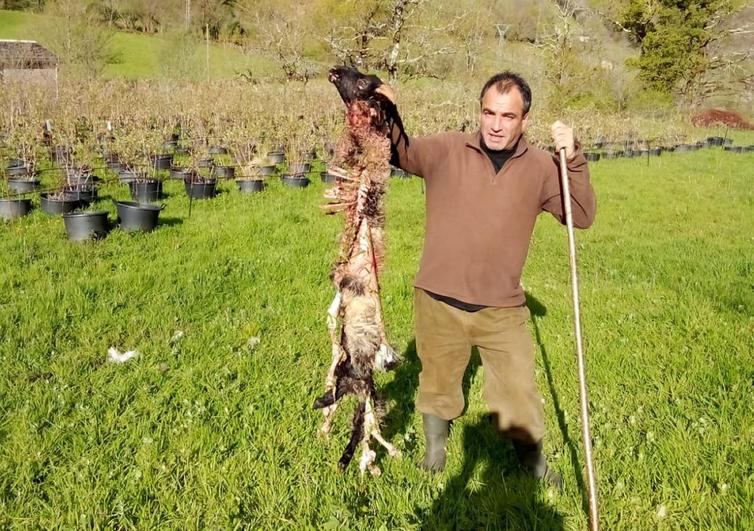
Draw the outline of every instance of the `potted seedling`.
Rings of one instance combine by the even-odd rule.
[[[340,178],[339,174],[342,170],[336,169],[331,167],[332,161],[335,157],[337,145],[332,139],[341,137],[344,125],[341,114],[330,111],[323,114],[313,126],[316,151],[325,168],[320,174],[321,181],[327,184],[335,184]]]
[[[60,136],[65,138],[66,149],[71,155],[65,159],[64,166],[58,170],[58,190],[40,194],[42,211],[52,215],[57,215],[69,213],[81,208],[84,208],[97,199],[97,189],[94,183],[96,177],[92,175],[91,170],[84,162],[86,149],[82,144],[70,146],[69,142],[74,142],[64,134]]]
[[[158,172],[164,169],[169,169],[172,164],[172,155],[158,154],[153,154],[155,146],[160,144],[161,140],[165,135],[165,128],[160,126],[159,122],[155,121],[145,127],[138,128],[135,135],[137,151],[134,157],[137,167],[148,168],[148,171],[129,182],[129,186],[132,199],[140,203],[147,203],[156,201],[162,197],[163,183],[159,177]]]
[[[314,139],[311,129],[302,123],[298,123],[298,130],[290,131],[287,149],[287,154],[289,155],[288,172],[282,176],[283,183],[287,186],[298,188],[303,188],[309,185],[310,181],[307,174],[311,172],[312,162],[310,156]]]
[[[236,161],[240,170],[236,176],[236,183],[240,192],[245,193],[250,193],[262,191],[265,187],[265,177],[259,171],[261,161],[257,156],[257,149],[258,143],[251,135],[250,131],[246,128],[242,126],[234,126],[228,128],[228,133],[227,142],[234,155]]]
[[[201,147],[202,149],[193,148],[189,156],[188,174],[184,180],[184,185],[186,192],[190,199],[208,199],[216,196],[217,186],[217,179],[211,175],[204,175],[200,172],[211,166],[211,159],[209,159],[209,166],[204,155],[207,146],[206,121],[199,117],[192,122],[188,133],[193,146]]]
[[[74,241],[95,240],[104,238],[110,230],[107,210],[70,211],[71,206],[65,203],[73,198],[78,202],[73,208],[86,208],[97,199],[97,189],[93,181],[94,177],[88,167],[87,161],[91,154],[88,150],[86,144],[78,143],[69,149],[70,156],[66,160],[66,165],[63,169],[63,177],[65,184],[56,196],[48,197],[52,202],[58,199],[68,239]]]
[[[323,133],[318,140],[318,152],[321,153],[320,159],[324,165],[324,170],[320,172],[320,177],[322,182],[328,184],[335,184],[340,178],[339,174],[340,170],[333,168],[331,163],[334,158],[335,151],[335,147],[326,135]]]
[[[132,201],[119,200],[115,202],[118,214],[119,226],[126,231],[151,231],[157,226],[159,213],[165,206],[152,204],[162,196],[162,180],[157,177],[157,166],[151,153],[165,132],[154,126],[140,127],[136,126],[134,130],[126,134],[118,135],[118,151],[121,155],[125,169],[120,175],[126,177],[130,192]],[[150,168],[150,173],[145,172],[143,168]]]
[[[154,229],[158,223],[159,212],[165,208],[165,206],[135,201],[115,201],[120,227],[127,232],[138,231],[148,232]]]
[[[187,118],[183,114],[174,119],[175,123],[171,138],[175,138],[176,144],[174,151],[173,163],[169,170],[168,177],[172,180],[184,180],[189,175],[189,171],[185,166],[183,162],[178,161],[185,161],[186,157],[191,153],[190,147],[179,143],[186,140],[185,133],[187,129]]]
[[[187,176],[184,180],[184,187],[187,194],[191,199],[209,199],[215,197],[217,190],[217,178],[200,174],[200,160],[196,154],[192,154],[190,163],[189,163]]]
[[[33,130],[31,124],[23,124],[16,128],[15,142],[17,146],[19,156],[6,171],[8,175],[8,187],[10,192],[16,194],[23,194],[35,191],[41,183],[37,177],[36,135]]]
[[[20,198],[8,193],[8,190],[4,190],[4,193],[0,197],[0,219],[7,220],[11,220],[25,216],[31,211],[31,199],[25,198]]]
[[[236,174],[236,167],[233,162],[235,157],[230,153],[235,153],[234,140],[238,133],[234,130],[237,128],[232,125],[229,119],[220,140],[222,147],[218,145],[210,145],[209,153],[214,156],[213,164],[211,174],[219,179],[233,179]]]
[[[315,144],[316,142],[315,132],[311,124],[308,124],[301,120],[298,120],[288,125],[287,146],[286,152],[288,157],[288,173],[291,175],[301,176],[310,173],[313,159],[316,154]]]
[[[95,182],[99,180],[92,172],[92,164],[96,157],[97,146],[94,133],[77,130],[75,122],[65,120],[57,123],[56,137],[64,148],[67,154],[60,169],[62,176],[60,180],[62,185],[60,191],[71,194],[75,194],[78,199],[87,204],[97,200],[97,189]]]

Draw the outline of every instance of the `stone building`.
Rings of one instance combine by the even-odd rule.
[[[10,40],[0,39],[0,83],[8,81],[12,82],[31,83],[42,85],[47,85],[54,88],[57,82],[58,59],[54,54],[34,41],[22,40]]]

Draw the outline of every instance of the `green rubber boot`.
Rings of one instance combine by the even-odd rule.
[[[439,472],[443,470],[446,462],[446,447],[449,430],[449,421],[443,419],[431,414],[423,414],[423,421],[426,445],[426,449],[425,457],[421,465],[423,469],[433,473]]]
[[[542,445],[541,441],[534,443],[527,443],[520,441],[514,440],[513,445],[520,464],[528,474],[537,479],[543,479],[550,485],[561,491],[563,490],[563,481],[561,476],[556,472],[549,468],[542,450]]]

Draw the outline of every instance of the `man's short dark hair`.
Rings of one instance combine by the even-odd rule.
[[[525,80],[517,74],[509,71],[504,71],[493,76],[487,81],[482,89],[480,96],[480,104],[489,88],[490,89],[493,85],[500,94],[506,94],[512,87],[517,87],[521,94],[523,99],[523,116],[529,112],[531,105],[531,89]]]

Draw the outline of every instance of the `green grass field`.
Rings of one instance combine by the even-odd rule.
[[[109,47],[116,59],[112,64],[107,64],[102,75],[106,78],[146,79],[160,78],[176,73],[166,72],[163,61],[178,52],[170,38],[117,31],[113,31]],[[219,44],[211,44],[209,48],[209,75],[212,80],[236,78],[239,72],[247,73],[252,70],[254,76],[262,77],[279,73],[274,63],[262,57],[251,54],[244,54],[239,49]],[[19,11],[0,10],[0,39],[19,39],[36,40],[43,45],[47,45],[49,39],[46,31],[51,25],[50,17]],[[199,43],[192,46],[192,51],[188,54],[182,75],[187,78],[206,79],[207,70],[206,49],[203,44]]]
[[[37,210],[25,218],[0,225],[0,362],[0,528],[345,529],[583,529],[586,525],[566,238],[564,229],[546,214],[538,222],[524,279],[533,316],[531,328],[538,346],[538,379],[547,417],[546,449],[566,482],[561,495],[520,476],[510,447],[499,442],[486,420],[481,391],[483,372],[476,356],[467,375],[468,409],[452,429],[447,470],[434,478],[418,469],[424,446],[420,416],[413,408],[419,369],[413,343],[412,284],[423,242],[422,181],[392,180],[388,195],[388,252],[383,294],[389,335],[405,359],[397,371],[378,377],[389,406],[383,432],[403,451],[402,460],[380,455],[381,478],[360,478],[354,464],[343,474],[335,466],[348,437],[351,403],[342,407],[330,442],[315,436],[322,415],[310,406],[321,391],[330,356],[324,316],[334,291],[328,279],[342,220],[319,213],[323,184],[316,182],[304,190],[286,189],[275,181],[265,193],[243,197],[229,182],[216,200],[194,202],[190,220],[182,183],[169,182],[160,228],[151,234],[127,234],[116,228],[104,241],[76,245],[66,240],[62,221]],[[732,154],[710,149],[647,160],[600,161],[591,165],[599,212],[593,229],[578,233],[582,304],[603,529],[752,529],[754,414],[751,404],[754,378],[754,154]],[[105,363],[108,347],[139,350],[139,357],[123,364]],[[127,198],[125,186],[105,185],[99,206],[115,213],[109,198]]]

